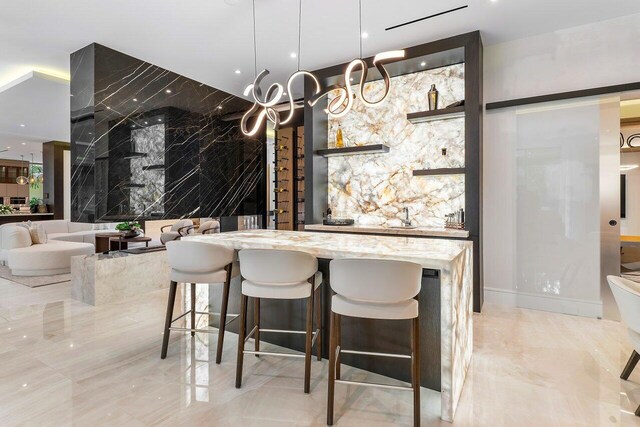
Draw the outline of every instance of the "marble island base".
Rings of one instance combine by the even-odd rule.
[[[321,300],[322,314],[323,357],[328,357],[328,331],[331,295],[329,263],[332,258],[359,257],[402,260],[419,263],[423,266],[422,288],[419,295],[421,362],[421,385],[441,392],[441,418],[446,421],[453,421],[472,355],[472,243],[468,241],[329,233],[295,232],[268,230],[252,230],[190,237],[184,239],[224,245],[236,249],[273,249],[298,250],[314,254],[319,260],[319,269],[323,272],[324,280]],[[367,319],[342,318],[342,345],[344,349],[393,353],[406,353],[410,348],[409,321],[374,321]],[[260,302],[261,327],[294,330],[304,330],[305,300],[276,301],[265,300]],[[384,358],[374,358],[358,355],[341,355],[343,364],[406,381],[410,378],[410,365]],[[300,351],[304,350],[304,338],[294,336],[261,334],[261,340]],[[229,312],[238,313],[240,305],[240,278],[236,278],[231,285]],[[211,286],[209,304],[213,307],[220,306],[222,286]],[[238,332],[237,322],[231,322],[227,330]],[[249,314],[248,324],[254,321]]]

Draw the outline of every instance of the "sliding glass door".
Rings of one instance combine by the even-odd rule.
[[[496,215],[505,221],[489,218],[485,219],[485,235],[496,231],[502,235],[488,238],[485,258],[491,257],[490,248],[498,250],[512,267],[501,265],[498,260],[487,260],[486,268],[502,271],[501,276],[487,271],[485,286],[496,292],[503,301],[507,298],[518,306],[593,317],[616,317],[609,309],[609,292],[606,286],[606,274],[619,274],[619,96],[607,96],[530,105],[488,114],[487,126],[492,126],[485,136],[485,144],[506,144],[485,149],[485,192],[492,191],[492,181],[499,192],[485,197],[484,216]],[[497,207],[486,203],[504,203],[505,216]],[[495,169],[487,171],[492,164]]]

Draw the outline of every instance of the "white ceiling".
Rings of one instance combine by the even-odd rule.
[[[93,42],[97,42],[239,96],[254,74],[251,7],[251,0],[192,0],[181,2],[170,0],[31,0],[3,2],[0,20],[0,86],[34,70],[69,78],[69,54]],[[485,45],[640,12],[639,0],[393,0],[362,0],[363,28],[370,36],[362,41],[365,57],[383,50],[411,46],[470,31],[481,30]],[[302,68],[315,69],[347,61],[359,55],[358,2],[354,0],[302,0]],[[256,0],[258,67],[271,69],[273,78],[282,81],[296,68],[296,60],[289,55],[297,49],[298,0]],[[33,124],[21,131],[11,127],[18,117],[8,117],[13,123],[0,122],[0,144],[5,144],[7,133],[33,138],[68,140],[68,86],[66,98],[59,94],[60,84],[48,81],[49,88],[27,94],[17,91],[15,96],[29,96],[33,110],[49,100],[49,94],[61,97],[52,103],[57,107],[65,104],[65,135],[58,133],[63,125],[54,125],[42,134],[41,129],[58,115],[43,116],[32,112],[29,117],[43,125]],[[457,7],[469,4],[466,9],[389,31],[384,28]],[[13,103],[0,98],[0,117],[12,114]],[[233,73],[238,68],[242,74]]]

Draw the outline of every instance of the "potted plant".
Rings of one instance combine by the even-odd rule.
[[[31,197],[29,202],[30,206],[30,209],[31,213],[35,213],[38,212],[38,207],[42,202],[42,200],[38,198],[34,197],[32,199]]]
[[[142,231],[140,223],[133,221],[130,221],[117,224],[115,228],[120,232],[124,238],[131,238],[136,237],[140,235]]]
[[[14,211],[12,207],[8,205],[0,205],[0,215],[5,215],[13,213],[13,211]]]

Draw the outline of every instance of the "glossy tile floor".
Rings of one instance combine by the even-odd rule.
[[[186,334],[174,333],[166,361],[159,358],[166,290],[127,303],[95,308],[70,299],[69,283],[32,289],[0,279],[0,426],[96,426],[195,425],[220,426],[325,426],[327,361],[312,363],[312,394],[302,394],[303,367],[300,359],[246,357],[243,389],[234,389],[236,337],[229,333],[222,365],[214,364],[216,335],[199,334],[193,339]],[[631,414],[640,402],[640,367],[626,383],[617,378],[631,350],[626,341],[626,333],[618,323],[487,305],[483,314],[475,316],[475,353],[454,426],[640,426],[640,419]],[[337,385],[336,425],[411,425],[411,393]],[[439,420],[439,394],[423,389],[423,425],[451,425]],[[373,376],[351,368],[343,368],[344,375],[362,379]]]

